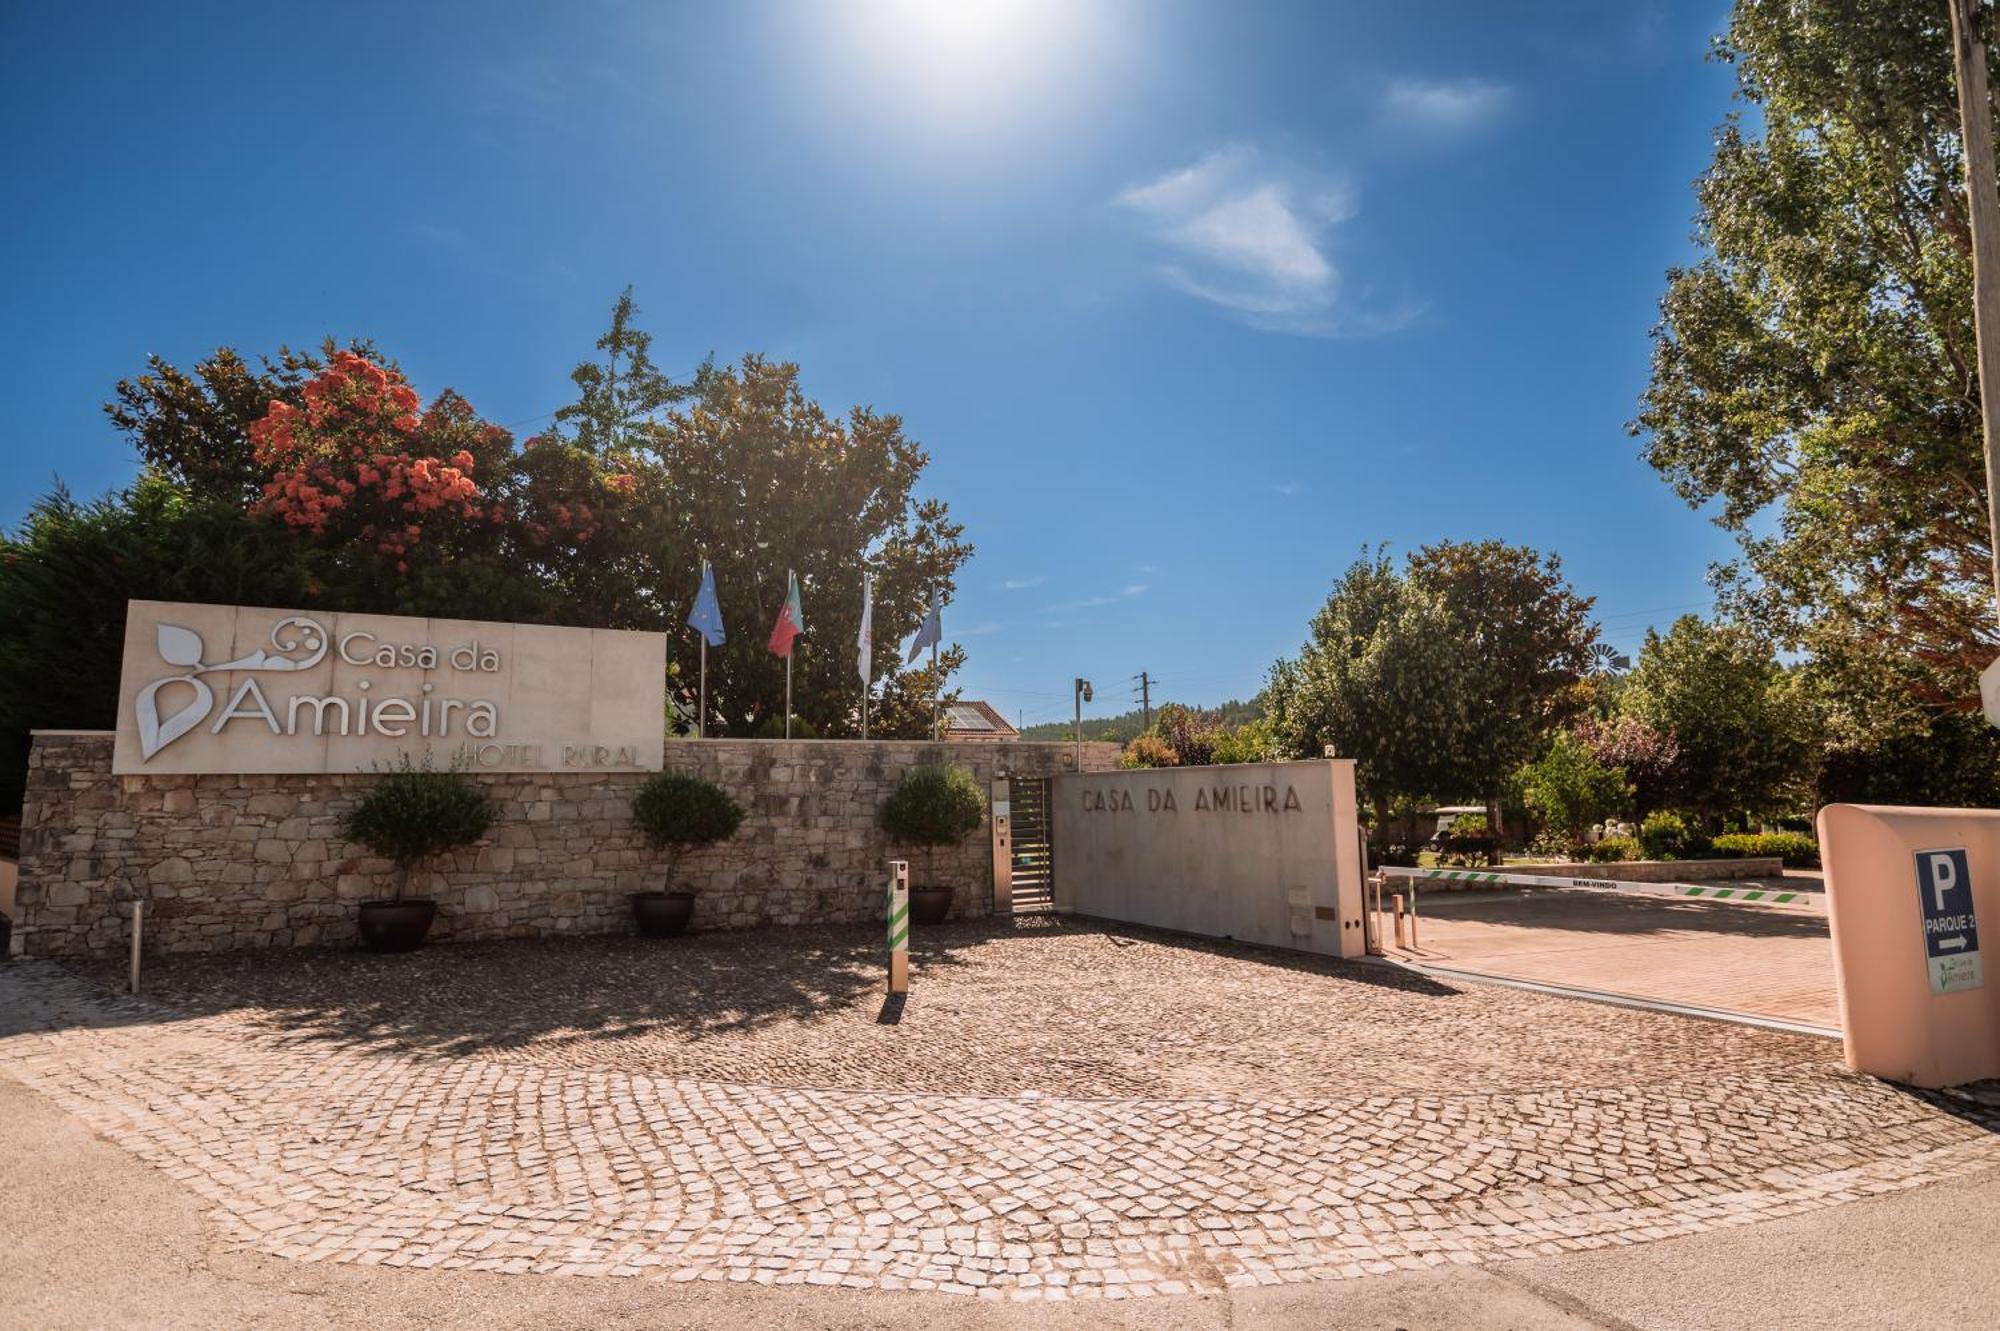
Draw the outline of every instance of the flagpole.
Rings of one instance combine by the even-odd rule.
[[[939,678],[937,673],[938,667],[938,642],[934,637],[931,647],[931,671],[933,675],[933,742],[939,742]]]
[[[700,645],[700,672],[699,705],[697,732],[697,739],[705,738],[706,696],[706,649],[708,644],[706,634],[702,634]]]
[[[792,700],[793,696],[792,683],[793,674],[792,667],[792,656],[788,653],[786,657],[787,666],[786,679],[786,700],[785,737],[788,741],[792,736]]]

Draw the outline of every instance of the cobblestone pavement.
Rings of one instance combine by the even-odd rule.
[[[880,1026],[871,929],[629,947],[533,944],[444,949],[400,959],[277,956],[159,967],[152,982],[193,1013],[117,997],[45,962],[0,966],[0,1067],[196,1191],[236,1243],[289,1258],[410,1266],[903,1289],[1021,1298],[1132,1297],[1581,1250],[1747,1223],[2000,1166],[2000,1115],[1846,1074],[1827,1042],[1497,990],[1386,981],[1378,971],[1069,926],[1015,935],[962,926],[926,940],[901,1023]],[[675,1017],[661,1005],[695,979],[718,987]],[[619,1021],[578,1023],[555,1007],[565,995]],[[796,961],[782,995],[758,995],[784,956]],[[919,1067],[928,1091],[882,1090]],[[828,1066],[821,1055],[848,1043],[860,1051]]]

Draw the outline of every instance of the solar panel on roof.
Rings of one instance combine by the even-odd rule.
[[[993,724],[980,709],[965,704],[954,704],[949,708],[950,720],[953,728],[964,730],[980,730],[989,731],[994,729]]]

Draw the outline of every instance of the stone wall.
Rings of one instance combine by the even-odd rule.
[[[341,819],[373,778],[366,775],[112,776],[110,733],[38,732],[30,754],[14,952],[27,955],[111,955],[128,948],[129,901],[146,900],[146,951],[173,952],[350,942],[356,937],[356,903],[392,893],[395,868],[342,840]],[[999,769],[1031,775],[1071,770],[1071,744],[712,740],[668,743],[665,765],[713,779],[743,803],[748,815],[736,840],[687,855],[676,882],[698,890],[695,928],[736,928],[877,918],[889,846],[874,819],[902,773],[915,765],[950,761],[970,768],[983,787]],[[627,807],[643,773],[479,774],[499,813],[488,837],[414,879],[411,891],[439,902],[434,938],[472,939],[621,931],[630,927],[629,894],[659,887],[660,860],[634,831]],[[986,914],[993,900],[991,836],[983,832],[936,856],[935,878],[957,887],[954,914]],[[1084,744],[1084,770],[1115,768],[1118,745]]]

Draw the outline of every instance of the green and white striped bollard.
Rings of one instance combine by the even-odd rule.
[[[892,994],[907,993],[909,988],[908,939],[909,935],[909,874],[907,861],[891,860],[887,897],[888,992]]]

